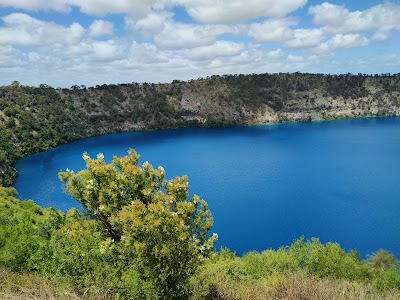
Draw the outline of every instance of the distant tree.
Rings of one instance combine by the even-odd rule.
[[[5,123],[5,126],[8,128],[12,128],[16,126],[16,122],[14,117],[10,117]]]
[[[20,82],[18,81],[13,81],[11,85],[11,87],[15,88],[19,88],[20,86]]]
[[[0,98],[0,110],[4,110],[7,106],[7,104],[3,98]]]

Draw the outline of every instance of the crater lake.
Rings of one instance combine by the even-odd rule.
[[[43,207],[53,206],[64,211],[80,205],[63,191],[63,185],[58,178],[58,172],[68,169],[78,171],[86,167],[82,157],[83,152],[88,152],[92,158],[100,152],[104,154],[107,162],[111,162],[112,156],[124,156],[131,147],[141,155],[140,163],[147,161],[156,167],[160,165],[165,168],[167,179],[186,174],[189,178],[189,195],[197,194],[208,203],[214,217],[213,231],[220,236],[216,247],[226,246],[240,254],[288,245],[304,234],[305,238],[318,237],[323,242],[339,242],[346,250],[357,249],[363,257],[383,248],[400,257],[400,118],[368,118],[322,122],[282,124],[224,128],[188,128],[149,132],[127,132],[94,137],[74,142],[23,158],[14,165],[20,174],[14,184],[21,200],[32,199]]]

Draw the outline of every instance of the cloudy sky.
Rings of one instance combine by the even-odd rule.
[[[296,72],[337,73],[400,73],[400,0],[385,1],[381,0],[333,0],[326,2],[315,0],[60,0],[0,0],[0,85],[8,85],[16,79],[25,85],[37,85],[44,83],[57,87],[69,87],[74,84],[92,86],[105,83],[157,82],[168,82],[176,79],[185,80],[217,74]]]

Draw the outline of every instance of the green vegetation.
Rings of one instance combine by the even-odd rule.
[[[208,236],[213,220],[205,202],[196,195],[188,200],[188,177],[178,177],[172,180],[165,180],[163,167],[155,169],[146,161],[142,166],[138,165],[139,156],[132,149],[128,156],[120,158],[114,157],[112,164],[106,164],[101,154],[97,159],[92,159],[84,153],[87,169],[76,173],[69,171],[60,174],[60,178],[66,182],[67,192],[81,203],[85,209],[85,214],[74,209],[65,214],[51,209],[43,210],[31,201],[20,202],[15,197],[15,190],[11,188],[1,188],[0,201],[0,266],[10,271],[20,273],[26,271],[36,272],[46,277],[64,279],[78,294],[84,294],[88,290],[100,290],[125,299],[184,299],[189,297],[189,281],[200,264],[212,253],[216,236]]]
[[[398,299],[400,295],[400,274],[399,263],[394,256],[383,250],[374,254],[366,261],[361,261],[357,253],[352,251],[347,253],[336,243],[321,244],[318,239],[306,240],[300,238],[290,246],[281,248],[277,250],[266,250],[260,253],[249,252],[242,257],[238,257],[227,249],[221,249],[220,253],[215,253],[198,271],[192,279],[193,299],[199,299]]]
[[[321,120],[338,118],[400,115],[400,76],[387,74],[377,75],[334,75],[293,73],[214,76],[187,82],[175,81],[170,84],[138,84],[104,85],[93,88],[74,86],[69,89],[55,89],[44,84],[37,87],[22,86],[17,82],[0,89],[0,298],[11,299],[295,299],[400,299],[400,262],[391,254],[383,250],[373,254],[364,262],[355,251],[346,252],[336,243],[321,244],[318,239],[294,241],[291,246],[238,257],[227,249],[215,253],[212,248],[217,237],[208,235],[212,225],[212,218],[205,202],[194,196],[188,200],[188,182],[186,176],[164,180],[164,170],[160,167],[156,169],[149,164],[138,165],[138,156],[133,150],[125,157],[113,159],[112,164],[106,164],[101,154],[96,160],[84,155],[88,169],[75,173],[68,171],[60,174],[69,194],[81,203],[86,212],[72,210],[66,213],[37,206],[33,201],[19,201],[11,185],[16,174],[11,165],[21,157],[78,139],[101,134],[132,130],[151,130],[193,125],[214,127],[247,124]]]

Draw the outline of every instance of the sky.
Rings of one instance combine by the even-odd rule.
[[[24,85],[36,86],[46,84],[55,87],[70,87],[75,84],[90,86],[109,84],[139,82],[170,82],[174,80],[187,80],[214,75],[289,72],[375,74],[400,72],[400,0],[385,1],[371,0],[334,0],[328,1],[308,0],[0,0],[0,85],[9,85],[15,80]]]

